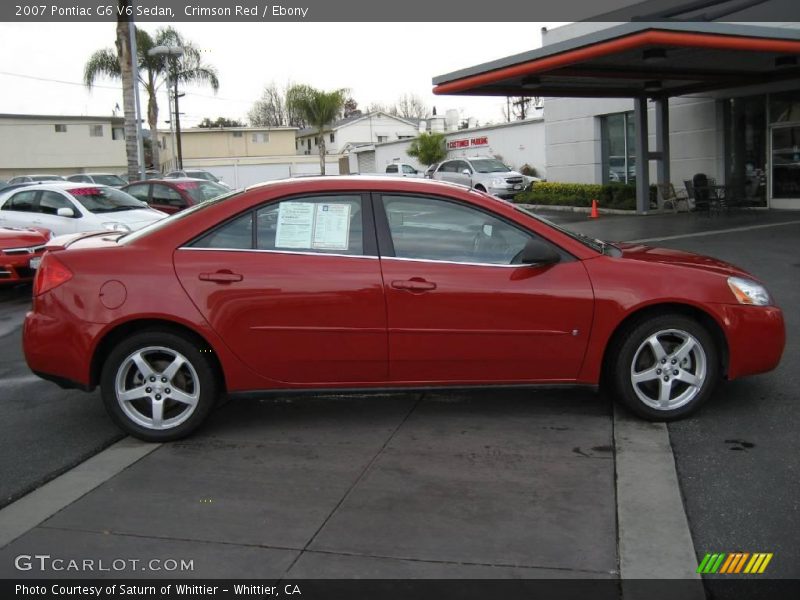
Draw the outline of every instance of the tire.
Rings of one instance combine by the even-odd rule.
[[[474,189],[481,192],[487,193],[487,191],[483,185],[481,184],[477,184],[479,185],[474,186]]]
[[[666,314],[637,321],[624,333],[616,347],[611,349],[612,355],[608,377],[616,397],[641,418],[654,421],[670,421],[682,418],[692,413],[710,397],[720,377],[719,351],[711,334],[698,321],[679,314]]]
[[[209,356],[201,353],[197,344],[178,334],[170,332],[145,331],[126,338],[114,347],[104,364],[101,375],[101,393],[105,407],[111,418],[125,432],[144,441],[162,442],[180,439],[194,431],[205,419],[216,402],[221,387],[216,368]]]

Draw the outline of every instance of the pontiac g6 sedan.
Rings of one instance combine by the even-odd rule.
[[[35,279],[33,308],[24,322],[24,350],[29,366],[36,374],[65,386],[91,390],[99,385],[108,414],[125,431],[144,440],[163,441],[184,437],[205,419],[219,395],[338,389],[358,390],[549,384],[603,385],[641,417],[660,421],[685,417],[708,399],[717,381],[772,370],[780,361],[785,339],[783,315],[759,280],[735,266],[708,257],[634,244],[612,244],[567,232],[495,197],[454,185],[415,179],[339,177],[301,179],[267,183],[199,204],[133,233],[107,232],[77,234],[51,242]]]

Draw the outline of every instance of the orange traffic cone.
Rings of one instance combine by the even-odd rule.
[[[596,198],[592,200],[592,205],[591,209],[590,218],[598,218],[599,216],[597,202]]]

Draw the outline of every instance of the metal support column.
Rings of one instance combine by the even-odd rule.
[[[670,157],[669,134],[669,105],[668,98],[660,98],[655,100],[655,126],[656,148],[658,156],[657,169],[657,184],[666,184],[670,183]]]
[[[636,209],[639,214],[644,214],[648,212],[650,207],[649,196],[649,151],[648,136],[647,103],[647,97],[639,97],[634,99],[635,146],[636,162],[635,168],[636,176]]]

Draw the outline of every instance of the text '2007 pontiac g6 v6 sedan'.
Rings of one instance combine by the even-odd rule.
[[[570,233],[497,198],[452,184],[397,178],[335,177],[276,181],[210,200],[131,233],[101,232],[63,237],[50,243],[35,280],[33,308],[24,322],[24,352],[32,371],[63,386],[91,390],[99,384],[109,415],[127,432],[144,440],[165,441],[185,436],[203,422],[220,394],[346,389],[353,390],[549,384],[602,384],[641,417],[664,421],[688,415],[710,396],[717,381],[772,370],[779,362],[785,342],[784,318],[763,285],[746,271],[712,258],[634,244],[612,244]]]

